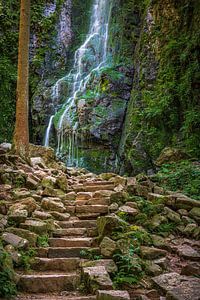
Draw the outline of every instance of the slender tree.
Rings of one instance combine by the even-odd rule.
[[[16,116],[14,139],[14,145],[16,153],[26,158],[28,154],[29,142],[29,132],[28,117],[29,83],[29,50],[30,28],[30,0],[21,0],[20,13],[20,20],[19,39],[18,62],[18,67],[17,90]]]

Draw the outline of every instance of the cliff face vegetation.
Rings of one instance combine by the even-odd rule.
[[[199,46],[198,42],[200,33],[198,26],[199,22],[199,4],[195,1],[168,1],[164,3],[161,1],[152,1],[152,3],[147,5],[143,13],[142,28],[133,59],[135,72],[133,86],[122,137],[122,142],[120,148],[120,155],[125,158],[125,165],[129,166],[136,171],[151,168],[155,159],[164,147],[169,146],[179,147],[185,150],[194,157],[199,157],[199,119],[200,105],[198,92],[199,88]]]

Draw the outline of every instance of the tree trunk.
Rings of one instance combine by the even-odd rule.
[[[20,13],[20,20],[19,39],[18,62],[18,67],[17,90],[16,118],[14,138],[14,145],[16,153],[24,157],[28,157],[29,139],[29,133],[28,114],[29,108],[28,110],[29,90],[29,49],[30,27],[30,0],[21,0]]]

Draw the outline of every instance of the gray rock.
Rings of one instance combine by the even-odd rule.
[[[54,211],[61,212],[61,213],[65,212],[65,208],[63,203],[61,201],[59,202],[60,201],[55,201],[48,198],[43,198],[42,202],[41,203],[41,207],[46,210],[50,211]]]
[[[9,244],[18,249],[23,249],[27,248],[29,244],[28,240],[22,238],[14,234],[8,232],[4,232],[2,236],[2,240],[7,244]]]
[[[109,212],[112,212],[110,213],[115,212],[118,210],[119,206],[117,203],[112,203],[109,207]]]
[[[141,246],[141,256],[146,259],[156,259],[160,257],[166,256],[167,252],[167,251],[157,248],[151,247]]]
[[[45,222],[41,221],[34,220],[28,219],[30,220],[26,220],[24,224],[23,222],[20,226],[21,228],[26,229],[30,231],[32,231],[37,234],[43,234],[47,233],[48,229],[48,225]]]
[[[20,228],[10,227],[6,229],[8,230],[7,231],[16,235],[20,236],[20,237],[29,241],[29,245],[33,247],[37,246],[36,245],[38,235],[28,230]]]
[[[97,300],[130,300],[130,296],[128,292],[127,291],[113,290],[98,290],[97,293]]]
[[[167,207],[164,208],[164,213],[170,221],[177,223],[180,223],[181,221],[180,215],[176,212]]]
[[[178,246],[177,253],[178,251],[179,256],[180,256],[187,259],[194,260],[200,260],[200,252],[199,252],[190,246],[191,245],[183,244],[185,245]]]
[[[169,273],[161,275],[151,278],[154,282],[163,292],[167,294],[166,297],[167,300],[199,300],[200,290],[200,279],[198,278],[191,277],[187,276],[183,276],[177,273]]]
[[[101,254],[106,257],[112,257],[113,254],[116,249],[116,242],[111,239],[108,237],[104,237],[100,245]]]
[[[194,207],[190,210],[189,215],[190,217],[194,219],[198,222],[199,225],[200,223],[200,207]]]
[[[49,213],[41,211],[36,210],[36,211],[33,212],[32,216],[33,218],[37,218],[42,220],[46,220],[52,218],[52,215]]]
[[[121,206],[119,209],[119,211],[120,211],[132,216],[136,216],[138,214],[138,210],[129,206],[123,205],[125,206]]]
[[[91,267],[83,268],[83,279],[89,291],[93,293],[100,289],[103,290],[109,290],[113,289],[113,285],[109,275],[106,270],[105,267],[101,266],[97,266],[99,267]]]
[[[32,157],[30,158],[30,162],[32,166],[33,168],[34,166],[34,168],[38,166],[42,168],[46,168],[44,160],[40,157]]]

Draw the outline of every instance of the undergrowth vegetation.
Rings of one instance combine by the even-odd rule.
[[[9,256],[9,254],[5,251],[1,245],[0,246],[0,297],[6,298],[10,298],[12,296],[16,295],[17,291],[15,282],[14,281],[14,273],[12,264],[12,260]]]
[[[193,162],[191,161],[185,160],[184,161],[176,162],[178,163],[165,164],[161,167],[159,171],[153,178],[154,181],[167,190],[178,191],[182,192],[187,195],[192,197],[192,198],[200,200],[200,164],[198,163]]]

